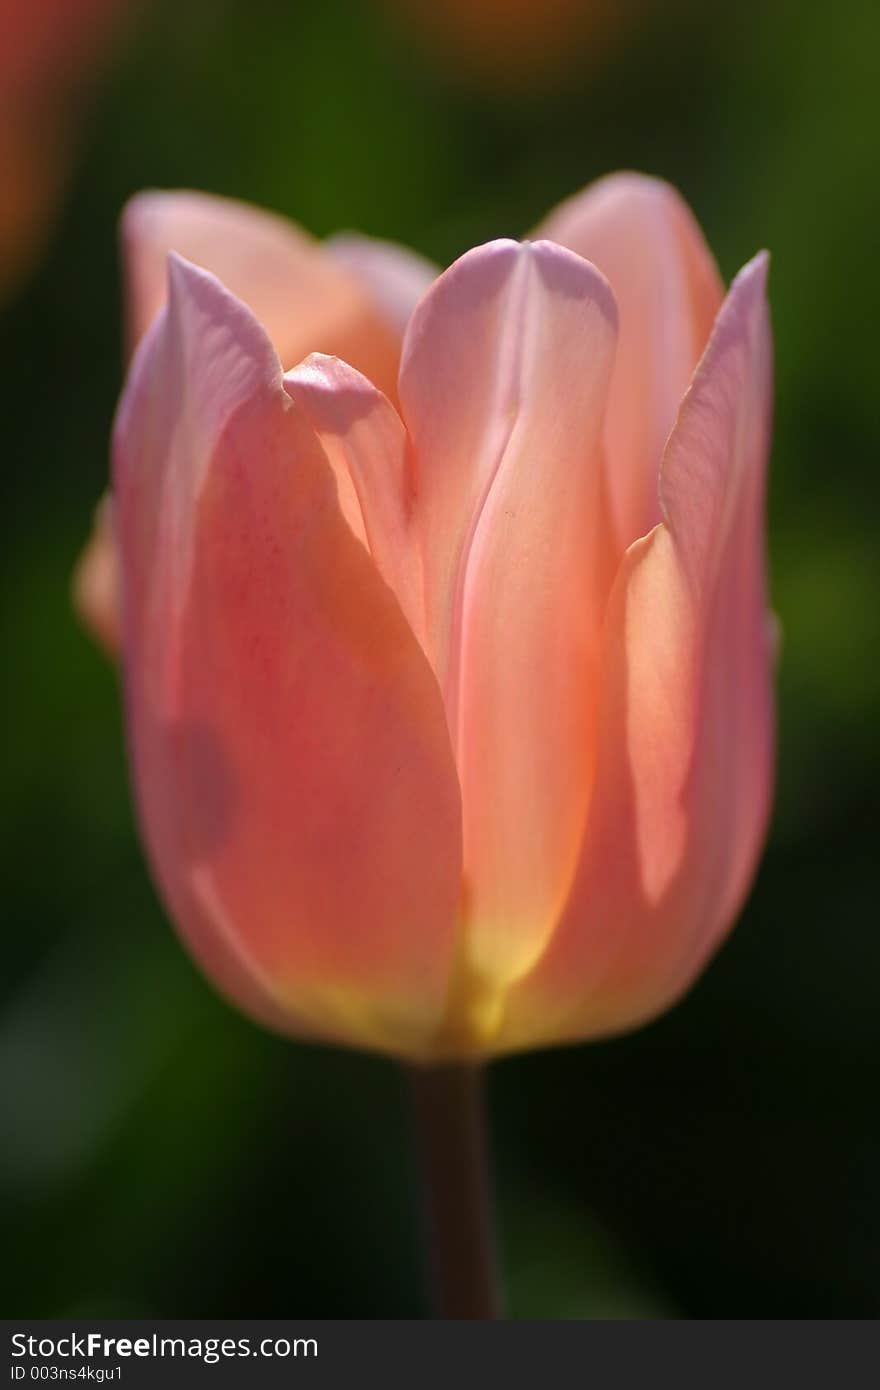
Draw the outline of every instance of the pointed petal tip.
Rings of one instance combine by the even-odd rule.
[[[766,315],[766,292],[770,262],[768,250],[761,250],[738,271],[719,310],[703,355],[695,370],[690,389],[703,379],[715,359],[724,349],[725,344],[747,329],[744,325],[757,322],[762,314]]]
[[[174,323],[180,315],[196,309],[212,319],[220,317],[234,305],[238,307],[251,317],[243,304],[225,288],[216,276],[172,249],[166,252],[167,301],[169,322]]]
[[[680,405],[676,421],[666,443],[660,468],[659,494],[661,515],[680,545],[691,557],[691,572],[698,575],[709,562],[715,531],[726,511],[720,499],[733,486],[740,470],[731,463],[746,450],[744,467],[763,475],[769,450],[772,385],[772,336],[766,293],[769,254],[762,250],[743,266],[734,279],[719,310],[707,344]],[[704,512],[702,524],[695,524],[699,512]],[[752,439],[747,450],[743,440]]]
[[[225,286],[217,276],[170,249],[166,258],[168,286],[168,321],[178,327],[196,315],[202,320],[199,331],[203,333],[207,325],[224,330],[243,354],[257,363],[267,378],[281,382],[282,366],[276,350],[266,331],[251,309]]]
[[[744,325],[752,319],[753,312],[766,304],[766,291],[770,262],[770,253],[763,248],[738,271],[718,312],[707,344],[694,372],[690,385],[683,400],[682,406],[705,381],[718,357],[722,354],[726,345],[743,332]]]
[[[217,316],[224,301],[233,301],[234,297],[215,276],[174,250],[168,250],[165,257],[165,269],[167,285],[166,314],[168,322],[173,325],[180,317],[197,308],[212,318]]]
[[[166,254],[166,263],[169,288],[169,294],[195,292],[199,285],[215,286],[231,299],[236,298],[223,285],[216,275],[192,261],[174,249],[169,249]]]
[[[731,294],[736,287],[753,286],[755,294],[765,292],[769,276],[771,257],[769,250],[765,248],[758,251],[750,260],[745,263],[734,278],[731,284]]]

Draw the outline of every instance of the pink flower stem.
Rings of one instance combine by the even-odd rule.
[[[491,1320],[501,1317],[498,1274],[496,1262],[492,1186],[490,1174],[482,1066],[463,1063],[410,1067],[417,1156],[421,1179],[425,1231],[435,1317],[443,1319]]]

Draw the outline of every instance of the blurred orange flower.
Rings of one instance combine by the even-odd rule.
[[[456,77],[504,88],[540,86],[554,79],[596,48],[620,24],[628,7],[628,0],[546,0],[539,4],[532,0],[434,0],[429,5],[415,0],[385,0],[386,4],[424,45],[437,62]]]
[[[0,298],[5,297],[29,270],[41,252],[71,162],[81,110],[95,70],[103,58],[114,31],[133,7],[111,0],[0,0]]]

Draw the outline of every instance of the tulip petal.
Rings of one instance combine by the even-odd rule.
[[[560,926],[538,967],[510,993],[499,1048],[518,1047],[618,1031],[644,1021],[674,1001],[688,986],[733,920],[752,877],[770,809],[773,761],[772,654],[767,617],[763,547],[764,482],[770,430],[771,352],[765,293],[766,257],[760,256],[741,272],[728,294],[665,451],[662,478],[664,521],[629,549],[612,595],[606,627],[596,775],[579,874]]]
[[[392,593],[341,515],[330,467],[310,426],[284,389],[277,355],[251,313],[205,272],[173,258],[170,301],[137,352],[117,420],[115,439],[116,514],[122,567],[127,717],[140,814],[151,860],[172,915],[207,972],[247,1010],[285,1030],[419,1056],[444,1010],[460,882],[460,801],[440,694],[433,674]]]
[[[149,191],[135,196],[127,205],[122,218],[122,237],[128,284],[128,340],[132,349],[163,305],[166,292],[166,257],[171,250],[217,275],[229,290],[251,308],[270,336],[284,365],[290,368],[314,350],[338,355],[357,366],[389,392],[395,388],[400,338],[356,278],[299,227],[284,218],[242,202],[201,193]]]
[[[556,245],[497,242],[467,254],[439,279],[414,314],[404,346],[399,392],[416,459],[416,521],[423,547],[428,644],[444,690],[464,803],[466,948],[480,1020],[474,1026],[490,1028],[494,991],[539,953],[567,896],[583,830],[592,757],[589,721],[593,665],[604,597],[597,582],[601,421],[614,344],[616,314],[610,288],[592,266]]]
[[[691,211],[676,190],[662,180],[625,172],[604,178],[559,206],[542,222],[539,234],[570,248],[598,266],[612,286],[620,309],[620,337],[607,410],[605,431],[609,495],[620,554],[636,538],[647,533],[660,518],[657,484],[661,456],[682,397],[704,349],[724,295],[716,266]]]
[[[314,354],[285,376],[285,389],[302,410],[317,435],[336,476],[341,508],[353,531],[368,548],[380,573],[395,593],[414,632],[422,639],[424,624],[421,560],[412,524],[414,492],[405,428],[395,410],[377,388],[355,369],[336,358]]]
[[[406,247],[396,243],[349,232],[332,235],[324,244],[327,251],[356,278],[371,295],[395,333],[401,337],[417,304],[440,273],[439,266]]]

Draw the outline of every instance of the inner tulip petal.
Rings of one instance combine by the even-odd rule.
[[[412,523],[414,489],[406,433],[398,414],[379,390],[355,369],[335,358],[314,354],[284,377],[285,389],[304,411],[319,439],[336,476],[342,510],[353,530],[368,548],[381,575],[393,589],[413,630],[423,640],[424,618],[421,560]]]
[[[440,273],[439,267],[409,248],[395,243],[351,232],[334,234],[323,243],[327,252],[368,290],[388,321],[401,337],[418,302]]]
[[[464,953],[482,1028],[490,1030],[500,992],[541,950],[569,891],[586,814],[593,756],[591,718],[594,666],[605,591],[601,559],[600,432],[614,345],[617,314],[605,279],[580,257],[548,243],[497,242],[468,254],[440,278],[413,316],[404,349],[399,393],[416,460],[416,525],[423,549],[428,640],[444,692],[461,783],[464,809]]]
[[[147,191],[130,200],[122,217],[122,242],[128,282],[128,339],[132,349],[165,302],[167,255],[171,250],[218,276],[227,289],[250,308],[267,331],[284,365],[290,368],[313,351],[339,354],[369,374],[383,389],[394,391],[399,353],[400,331],[384,314],[367,288],[318,242],[292,222],[273,213],[236,200],[190,191]]]

